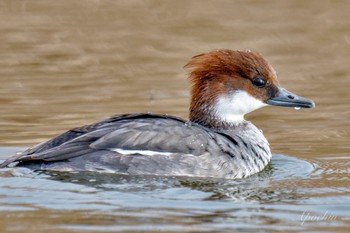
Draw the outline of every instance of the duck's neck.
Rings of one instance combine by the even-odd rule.
[[[255,98],[246,92],[242,90],[238,90],[228,93],[215,96],[214,97],[209,95],[207,96],[201,93],[198,98],[192,97],[190,112],[190,120],[197,123],[213,128],[231,128],[245,123],[244,115],[259,108],[266,106],[267,105],[260,100]]]
[[[232,104],[232,100],[226,97],[221,97],[223,98],[218,98],[211,102],[200,101],[204,99],[196,99],[192,100],[190,110],[190,121],[197,123],[209,128],[224,129],[232,129],[247,122],[244,118],[244,113],[237,108],[237,104],[233,103]]]
[[[208,106],[201,106],[201,108],[193,107],[190,110],[190,118],[189,116],[190,121],[204,126],[209,128],[220,129],[232,129],[236,128],[236,127],[246,123],[246,120],[244,119],[244,115],[233,115],[235,114],[220,115],[220,112],[216,109],[212,107]]]

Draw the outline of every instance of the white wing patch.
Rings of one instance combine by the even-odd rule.
[[[137,154],[150,156],[159,155],[168,156],[173,154],[175,153],[169,152],[152,151],[150,150],[128,150],[117,148],[111,148],[108,150],[115,152],[120,153],[118,154],[128,155]]]

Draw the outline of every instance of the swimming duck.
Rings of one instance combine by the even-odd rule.
[[[275,71],[268,61],[258,52],[221,49],[194,56],[185,66],[189,71],[189,79],[192,85],[189,121],[174,116],[159,114],[145,113],[117,115],[92,124],[72,129],[16,155],[2,163],[0,167],[5,167],[12,163],[17,162],[17,166],[24,166],[34,169],[62,171],[87,171],[110,172],[139,175],[184,176],[227,178],[231,179],[247,177],[260,171],[270,162],[271,154],[268,142],[261,131],[250,122],[244,119],[245,114],[268,105],[302,108],[311,108],[315,106],[313,101],[290,92],[280,86]]]

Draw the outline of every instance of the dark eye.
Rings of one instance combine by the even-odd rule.
[[[262,87],[266,85],[266,81],[263,77],[259,76],[255,77],[252,81],[253,84],[258,87]]]

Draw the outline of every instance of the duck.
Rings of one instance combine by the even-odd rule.
[[[260,53],[248,50],[242,50],[218,49],[194,56],[184,67],[188,72],[188,78],[191,84],[191,97],[188,120],[165,114],[139,113],[116,115],[91,124],[71,129],[45,142],[39,144],[19,153],[0,164],[1,169],[8,166],[26,167],[35,170],[62,171],[71,172],[88,171],[135,175],[175,176],[196,177],[208,177],[234,179],[244,178],[262,171],[270,162],[272,155],[268,142],[261,130],[249,121],[245,120],[245,115],[255,110],[269,105],[299,108],[310,108],[315,107],[315,103],[310,99],[299,96],[283,88],[279,83],[276,72],[269,62]]]

